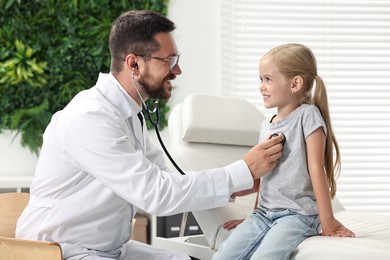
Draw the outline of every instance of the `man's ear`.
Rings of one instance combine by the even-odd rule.
[[[134,71],[138,69],[138,59],[136,55],[132,54],[128,54],[125,59],[126,66],[127,66],[129,70],[133,70]]]
[[[303,78],[300,76],[296,76],[292,79],[291,84],[291,92],[294,94],[299,91],[300,91],[303,86],[304,82]]]

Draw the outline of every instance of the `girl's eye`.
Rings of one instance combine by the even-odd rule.
[[[271,78],[267,77],[264,78],[264,80],[261,76],[260,79],[261,83],[263,83],[263,81],[268,82],[272,81],[271,80]]]

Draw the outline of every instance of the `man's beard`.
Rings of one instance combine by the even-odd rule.
[[[153,79],[148,72],[145,72],[143,76],[138,80],[138,82],[142,87],[143,91],[147,94],[149,98],[156,99],[161,99],[166,100],[170,98],[171,89],[167,91],[164,87],[164,82],[167,80],[171,80],[175,78],[175,75],[171,73],[169,74],[160,81],[158,82],[154,81],[153,83],[149,83],[146,81],[153,81]]]

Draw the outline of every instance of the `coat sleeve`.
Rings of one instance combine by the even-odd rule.
[[[148,158],[144,155],[143,151],[135,148],[134,138],[119,121],[109,117],[104,118],[105,115],[85,114],[72,121],[67,130],[63,143],[68,159],[78,167],[98,180],[115,193],[133,205],[151,214],[166,215],[195,210],[199,210],[223,206],[228,203],[230,194],[238,189],[247,189],[253,186],[251,175],[244,161],[239,161],[223,168],[201,171],[195,174],[181,175],[174,172],[167,171],[161,152],[149,151]]]

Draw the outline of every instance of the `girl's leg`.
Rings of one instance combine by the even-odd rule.
[[[231,259],[238,260],[249,259],[255,250],[270,227],[271,223],[266,217],[264,213],[257,208],[250,216],[246,218],[244,222],[237,226],[230,235],[220,246],[217,252],[213,255],[213,260],[227,260]]]
[[[284,216],[275,219],[271,228],[267,233],[251,259],[283,260],[288,260],[291,254],[302,241],[307,238],[313,236],[318,235],[318,228],[320,223],[318,215],[312,216],[305,216],[289,212]]]

